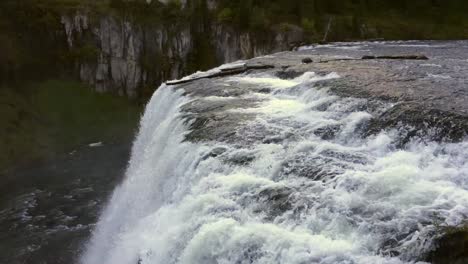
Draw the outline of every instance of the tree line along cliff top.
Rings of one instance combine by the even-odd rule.
[[[79,9],[85,9],[99,13],[111,13],[125,16],[139,22],[156,23],[184,23],[196,19],[227,24],[241,30],[265,30],[274,25],[289,23],[300,26],[310,33],[315,34],[323,33],[330,18],[335,20],[335,28],[343,27],[342,33],[338,30],[331,40],[361,39],[366,37],[363,33],[363,26],[374,27],[379,31],[381,37],[396,39],[416,38],[433,39],[445,39],[464,38],[468,37],[468,18],[466,14],[468,10],[468,2],[463,0],[307,0],[273,0],[269,1],[251,0],[167,0],[163,1],[153,0],[5,0],[0,4],[5,12],[9,10],[9,14],[2,14],[4,19],[13,14],[18,21],[24,15],[44,14],[50,16],[56,13],[70,12]]]
[[[266,1],[256,0],[167,0],[163,2],[156,0],[3,0],[0,4],[0,50],[0,75],[2,82],[13,78],[19,68],[31,75],[45,76],[44,71],[54,72],[62,70],[64,64],[72,65],[76,56],[87,57],[92,50],[86,49],[79,52],[70,52],[63,41],[63,26],[60,21],[62,14],[73,14],[80,10],[97,18],[104,15],[116,16],[143,26],[189,27],[202,36],[204,32],[211,30],[211,25],[219,25],[240,32],[252,32],[258,35],[267,34],[273,30],[285,31],[299,29],[304,31],[304,43],[321,41],[328,30],[327,41],[347,41],[369,39],[468,39],[468,1],[464,0],[277,0]],[[47,67],[36,67],[44,62],[48,62]]]

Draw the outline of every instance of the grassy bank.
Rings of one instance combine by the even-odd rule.
[[[0,87],[0,120],[1,124],[0,133],[0,171],[26,163],[54,158],[58,155],[71,152],[76,148],[95,142],[117,142],[132,137],[137,126],[142,107],[125,99],[107,94],[96,94],[91,88],[74,81],[64,80],[50,80],[37,83],[24,84],[21,88]]]

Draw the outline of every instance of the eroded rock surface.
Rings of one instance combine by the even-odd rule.
[[[259,88],[248,84],[220,85],[216,78],[223,80],[223,76],[248,74],[247,71],[254,69],[254,73],[263,73],[273,75],[285,80],[291,80],[307,72],[314,72],[320,75],[325,75],[333,72],[338,74],[340,78],[329,79],[318,81],[315,86],[319,89],[327,89],[340,96],[373,99],[391,104],[390,108],[383,112],[377,113],[369,123],[365,135],[375,134],[384,129],[400,128],[402,135],[400,144],[404,144],[414,137],[424,137],[439,141],[461,141],[468,133],[468,87],[466,77],[468,73],[468,59],[458,57],[468,50],[468,44],[464,42],[457,43],[443,42],[430,43],[421,51],[428,52],[430,59],[421,61],[416,59],[428,57],[421,55],[416,56],[404,54],[421,52],[420,46],[413,47],[409,44],[386,44],[382,43],[344,44],[333,46],[317,47],[296,52],[284,52],[253,59],[240,66],[238,65],[203,76],[170,83],[175,84],[195,82],[184,87],[187,91],[204,91],[205,96],[239,96],[253,90],[260,92]],[[408,60],[393,59],[389,60],[365,60],[361,59],[363,53],[384,54],[374,56],[374,58],[411,58]],[[315,133],[325,138],[333,137],[336,127],[318,129]],[[201,78],[214,78],[213,82],[196,81]],[[317,63],[303,64],[304,59],[311,59]],[[367,105],[368,111],[373,111],[375,107]],[[269,88],[262,88],[264,92],[269,93]],[[244,105],[246,107],[251,106],[251,102]],[[433,45],[436,49],[429,49]],[[259,65],[249,67],[245,65]],[[203,89],[196,88],[203,85]],[[436,48],[441,45],[445,48]]]
[[[468,263],[468,228],[457,228],[449,231],[444,235],[436,241],[436,245],[434,251],[429,254],[428,261],[434,264],[461,264]]]

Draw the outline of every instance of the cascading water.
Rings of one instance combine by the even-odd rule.
[[[315,83],[340,78],[336,73],[322,74],[307,72],[298,77],[285,80],[266,73],[250,74],[214,80],[216,87],[211,94],[205,94],[203,85],[161,86],[154,95],[141,122],[140,133],[136,140],[125,180],[115,191],[100,220],[81,260],[82,264],[198,263],[413,263],[430,250],[439,227],[461,225],[468,215],[468,143],[429,143],[415,140],[400,148],[395,147],[399,136],[398,130],[387,130],[371,136],[363,136],[366,121],[392,106],[388,103],[363,99],[338,97]]]

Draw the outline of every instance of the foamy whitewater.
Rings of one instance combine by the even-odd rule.
[[[385,103],[334,96],[325,88],[315,86],[316,81],[337,78],[337,74],[322,76],[310,72],[294,79],[284,80],[264,74],[225,78],[218,81],[227,86],[233,84],[272,89],[269,93],[250,92],[239,97],[258,102],[252,106],[225,109],[225,115],[254,114],[253,118],[244,121],[234,131],[241,140],[233,142],[202,141],[195,143],[184,140],[190,125],[184,119],[183,106],[195,100],[206,103],[234,99],[230,97],[195,98],[183,95],[184,91],[176,86],[161,86],[151,100],[141,121],[140,132],[134,144],[132,155],[124,182],[117,188],[103,213],[81,260],[82,264],[211,263],[279,263],[283,264],[318,263],[389,263],[413,263],[431,248],[440,227],[461,225],[468,215],[468,142],[449,144],[414,141],[402,150],[395,147],[398,131],[387,131],[365,138],[360,132],[371,117],[391,107]],[[332,137],[324,137],[322,133],[334,133]]]

